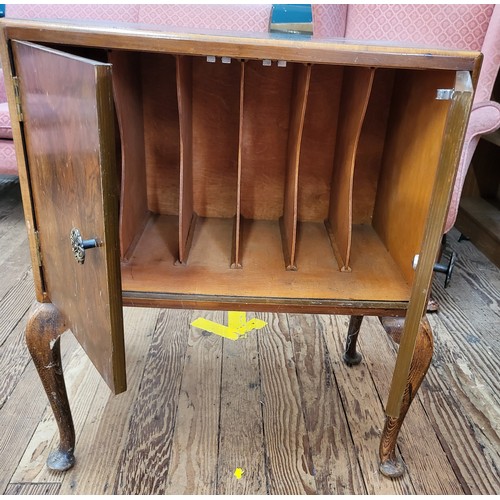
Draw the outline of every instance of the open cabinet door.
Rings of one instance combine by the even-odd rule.
[[[31,191],[40,246],[42,272],[46,296],[65,317],[72,331],[113,392],[124,392],[126,386],[118,231],[118,216],[119,208],[117,170],[115,160],[114,114],[112,93],[111,66],[33,44],[12,41],[15,76],[17,77]],[[84,263],[81,262],[82,252],[78,250],[78,239],[75,230],[79,230],[83,240],[95,240],[97,247],[85,250]]]

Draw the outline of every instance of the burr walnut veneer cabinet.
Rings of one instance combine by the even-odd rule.
[[[59,336],[69,327],[115,394],[126,390],[122,305],[234,310],[351,314],[345,358],[348,365],[360,362],[356,341],[363,315],[376,315],[400,343],[380,447],[380,471],[391,477],[404,472],[394,449],[400,426],[432,357],[432,335],[424,316],[432,275],[481,58],[479,53],[307,38],[303,36],[206,32],[186,33],[149,26],[4,20],[1,53],[8,91],[37,296],[27,328],[27,342],[60,427],[60,446],[48,458],[48,466],[62,471],[74,465],[74,431],[60,364]]]

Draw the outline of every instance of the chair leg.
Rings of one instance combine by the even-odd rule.
[[[400,458],[396,456],[396,450],[397,438],[403,422],[409,408],[413,400],[430,365],[433,352],[433,340],[432,331],[425,316],[420,323],[415,349],[411,365],[406,388],[404,395],[399,417],[394,417],[386,416],[385,426],[381,438],[379,451],[380,461],[379,469],[385,476],[392,477],[400,477],[404,472],[404,466]],[[401,326],[398,330],[397,324],[393,318],[380,318],[381,321],[389,335],[398,343],[401,336],[403,322],[399,320]]]
[[[361,362],[362,358],[361,354],[356,350],[358,336],[363,318],[363,316],[351,316],[348,328],[345,351],[343,357],[344,362],[349,366],[357,365]]]
[[[47,464],[50,469],[61,471],[71,468],[75,462],[74,454],[75,440],[75,435],[73,422],[65,385],[61,361],[60,348],[60,336],[67,328],[64,320],[55,306],[49,303],[37,303],[33,309],[26,328],[26,342],[52,408],[60,432],[60,442],[57,450],[52,451],[47,460]]]

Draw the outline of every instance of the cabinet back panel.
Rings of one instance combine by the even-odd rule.
[[[333,171],[328,223],[334,240],[342,270],[349,270],[349,261],[352,236],[352,192],[358,142],[371,92],[374,73],[374,68],[356,67],[345,67],[339,115],[338,130]]]
[[[263,66],[261,61],[247,61],[245,71],[245,93],[243,115],[241,193],[241,213],[243,217],[253,219],[275,220],[283,215],[285,176],[287,157],[287,148],[293,75],[293,65],[288,63],[287,67],[277,67],[275,63],[271,66]]]
[[[400,70],[396,75],[387,136],[375,207],[373,224],[382,240],[401,269],[406,279],[411,283],[414,275],[412,264],[413,258],[420,250],[432,189],[438,165],[444,128],[450,101],[436,101],[436,90],[440,88],[454,88],[455,73],[448,71],[422,71]]]
[[[356,155],[356,162],[354,171],[352,217],[353,224],[371,224],[375,202],[378,181],[381,165],[392,94],[394,78],[394,70],[384,69],[376,69],[371,93],[362,128]]]
[[[205,58],[195,57],[193,61],[193,105],[192,109],[193,131],[193,184],[194,210],[200,217],[233,217],[236,213],[237,176],[238,166],[239,119],[240,61],[234,60],[229,64],[223,64],[219,59],[214,63],[208,63]]]
[[[339,66],[315,65],[312,68],[302,141],[299,174],[298,207],[298,219],[304,221],[321,221],[327,218],[329,208],[331,180],[333,166],[339,106],[341,92],[343,68]]]
[[[145,156],[148,197],[148,209],[154,213],[169,215],[179,214],[180,138],[176,80],[176,59],[170,55],[143,53],[141,66],[143,90]]]

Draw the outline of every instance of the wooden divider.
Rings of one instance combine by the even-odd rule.
[[[113,66],[113,87],[118,124],[121,138],[121,163],[120,230],[120,249],[122,257],[125,261],[134,248],[138,238],[141,235],[149,215],[147,199],[146,177],[144,168],[145,162],[144,127],[141,72],[136,69],[141,67],[140,54],[112,50],[109,54],[109,61]]]
[[[345,67],[344,72],[338,127],[331,192],[329,216],[326,224],[337,260],[341,271],[350,271],[349,263],[352,234],[352,192],[356,152],[362,126],[370,95],[374,74],[374,68],[354,67]]]
[[[241,188],[242,166],[242,142],[243,138],[244,108],[244,97],[245,75],[245,61],[241,60],[240,84],[239,107],[239,129],[238,152],[238,158],[237,189],[236,212],[234,224],[233,239],[233,245],[231,261],[231,268],[236,269],[241,269],[242,267],[240,248],[241,248]]]
[[[297,270],[295,262],[295,255],[297,235],[298,191],[300,150],[306,110],[311,73],[311,65],[301,65],[295,65],[291,105],[291,110],[288,143],[286,178],[283,216],[280,220],[285,264],[287,270]]]
[[[188,56],[177,56],[176,70],[177,93],[179,116],[180,146],[180,169],[179,192],[179,250],[178,263],[186,264],[193,235],[197,217],[193,207],[193,143],[192,122],[193,118],[192,99],[193,86],[192,63],[192,58]]]

